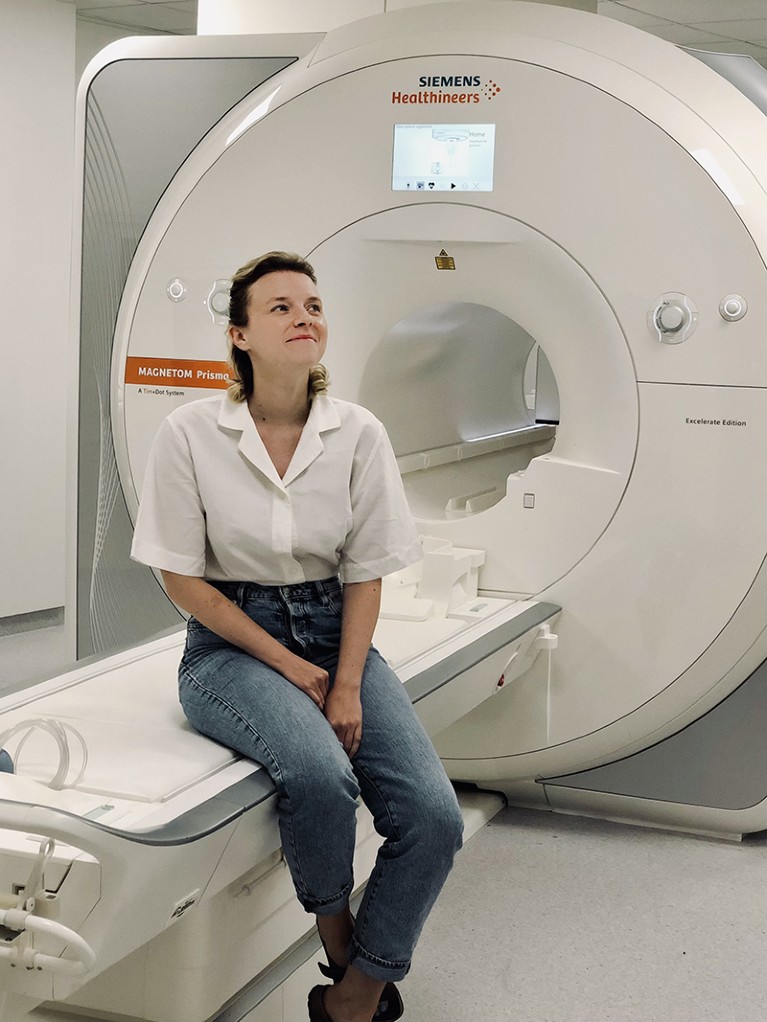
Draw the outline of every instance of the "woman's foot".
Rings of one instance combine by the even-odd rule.
[[[331,986],[315,987],[309,995],[309,1009],[311,1022],[372,1022],[385,984],[372,979],[352,966],[348,968],[343,980]]]
[[[345,978],[348,967],[347,950],[353,933],[354,919],[348,907],[336,915],[317,917],[317,927],[328,961],[327,967],[318,962],[321,973],[332,981],[336,985],[342,983]],[[395,1022],[405,1013],[401,996],[393,982],[382,985],[382,991],[374,1008],[373,1022]],[[312,991],[315,1001],[315,1012],[320,1009],[324,1011],[322,999],[317,1000],[316,990],[325,991],[327,987],[317,987]],[[345,1020],[336,1020],[331,1011],[331,1022],[345,1022]],[[310,1000],[310,1017],[315,1018],[312,1014]],[[364,1021],[370,1022],[370,1015]],[[317,1018],[324,1022],[320,1014]]]
[[[323,985],[318,985],[311,989],[308,998],[308,1006],[309,1022],[334,1022],[327,1013],[324,1003],[324,994],[331,987]]]
[[[333,987],[320,985],[313,988],[310,992],[308,999],[309,1022],[359,1022],[371,1022],[368,1016],[331,1014],[326,1003],[326,995]]]

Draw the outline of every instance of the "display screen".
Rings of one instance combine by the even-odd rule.
[[[493,191],[495,124],[395,124],[394,129],[394,143],[392,189],[407,191]]]

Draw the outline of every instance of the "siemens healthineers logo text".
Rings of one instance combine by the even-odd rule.
[[[421,76],[418,80],[418,91],[412,92],[392,91],[392,104],[479,104],[483,99],[492,100],[501,90],[500,85],[489,79],[483,83],[479,75],[437,75],[435,76]]]

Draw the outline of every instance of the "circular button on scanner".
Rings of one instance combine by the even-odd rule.
[[[748,305],[746,300],[742,296],[735,294],[725,295],[719,304],[719,312],[723,319],[732,322],[742,319],[746,314],[748,310]]]
[[[212,296],[210,304],[212,309],[221,314],[228,314],[229,304],[229,298],[228,293],[222,292],[218,292]]]
[[[658,309],[657,316],[658,327],[664,332],[671,333],[679,331],[684,326],[685,320],[684,311],[676,305],[668,304],[664,304]]]
[[[697,328],[699,317],[697,309],[689,297],[682,293],[668,292],[659,297],[648,312],[647,317],[648,326],[664,344],[677,344],[687,340]]]
[[[183,301],[187,293],[187,289],[182,280],[178,278],[175,278],[167,284],[166,292],[171,301],[178,302]]]
[[[208,295],[205,301],[209,312],[215,325],[226,325],[229,320],[229,304],[230,292],[232,281],[229,279],[219,279],[214,282]]]

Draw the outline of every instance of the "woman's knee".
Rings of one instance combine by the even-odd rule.
[[[461,810],[451,785],[444,797],[433,806],[431,828],[432,840],[436,840],[444,850],[451,850],[454,854],[462,847],[464,825]]]
[[[339,745],[342,755],[314,750],[302,750],[302,754],[283,761],[280,765],[282,783],[294,811],[307,811],[316,816],[318,822],[324,818],[331,818],[346,811],[355,812],[360,789],[348,758]]]
[[[424,855],[431,855],[452,857],[462,846],[463,820],[460,808],[452,786],[446,781],[445,785],[435,789],[424,788],[407,813],[406,826],[410,824],[414,841],[418,844]]]

